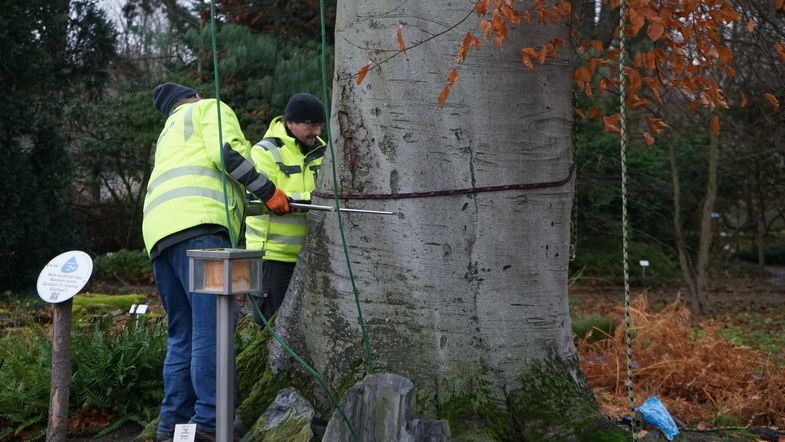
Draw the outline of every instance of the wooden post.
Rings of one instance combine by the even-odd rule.
[[[68,423],[69,400],[71,376],[70,345],[72,309],[72,299],[52,305],[52,359],[51,378],[50,401],[46,442],[62,442],[66,440]]]

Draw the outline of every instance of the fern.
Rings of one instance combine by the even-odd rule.
[[[100,324],[74,339],[78,344],[73,356],[75,370],[73,378],[72,398],[83,409],[95,408],[112,411],[125,422],[132,421],[143,424],[156,412],[163,394],[162,368],[166,350],[166,333],[162,324],[143,321],[137,325],[129,322],[121,330],[108,330],[106,326]]]
[[[4,435],[18,435],[24,432],[33,431],[38,427],[45,426],[48,414],[51,365],[51,345],[45,330],[41,325],[35,324],[28,328],[0,337],[0,409],[0,418],[8,421],[10,430],[3,432]],[[27,433],[24,438],[30,438]]]

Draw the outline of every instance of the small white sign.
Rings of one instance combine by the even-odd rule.
[[[640,263],[639,263],[641,267],[648,267],[649,265],[649,261],[647,260],[640,260]]]
[[[174,433],[173,438],[173,442],[192,442],[195,440],[196,430],[197,424],[176,424]]]
[[[83,251],[70,251],[61,254],[51,260],[43,269],[39,275],[37,282],[37,291],[42,300],[49,303],[59,303],[72,298],[86,285],[92,273],[93,265],[91,258]]]
[[[148,308],[148,305],[144,304],[141,304],[137,306],[135,313],[139,315],[145,314]]]
[[[129,314],[134,314],[136,312],[137,304],[132,304],[131,308],[130,306]]]

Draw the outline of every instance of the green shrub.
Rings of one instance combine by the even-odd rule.
[[[5,421],[4,428],[0,428],[0,441],[6,438],[28,440],[41,439],[45,435],[49,403],[51,367],[51,344],[45,329],[38,324],[14,333],[5,334],[0,340],[0,421]]]
[[[581,270],[583,277],[606,279],[613,282],[617,282],[623,280],[622,249],[621,240],[611,240],[603,238],[593,238],[580,243],[577,249],[575,261],[571,263],[571,271]],[[630,241],[628,255],[630,276],[632,280],[641,280],[642,270],[639,264],[640,260],[649,260],[649,266],[646,270],[645,279],[652,280],[676,278],[680,276],[678,264],[658,246],[650,244]]]
[[[573,320],[572,325],[572,333],[581,339],[588,339],[593,342],[612,337],[616,330],[617,324],[610,318],[597,315],[589,315],[589,316]]]
[[[118,282],[125,284],[149,284],[153,282],[152,266],[148,256],[144,251],[138,251],[122,250],[94,258],[94,267],[93,276],[95,280]]]
[[[120,328],[114,328],[112,323],[100,323],[88,328],[78,329],[72,333],[71,347],[72,375],[69,405],[72,411],[98,409],[118,416],[102,433],[109,432],[129,422],[135,422],[143,425],[155,417],[163,395],[162,367],[166,352],[166,329],[162,322],[148,322],[144,320],[137,324],[130,321]],[[39,324],[12,334],[7,334],[0,339],[0,419],[6,428],[0,429],[0,438],[9,437],[27,440],[39,439],[45,434],[49,403],[51,363],[51,343],[46,330]]]
[[[770,265],[785,265],[785,245],[767,245],[764,250],[764,256],[765,264]],[[753,246],[739,251],[737,255],[741,260],[754,263],[758,263],[758,250],[757,246]]]
[[[73,374],[71,392],[72,406],[85,410],[94,408],[113,412],[119,418],[102,432],[106,433],[131,421],[143,425],[155,417],[163,395],[162,367],[166,352],[166,328],[161,321],[149,322],[143,319],[140,323],[127,322],[120,330],[112,329],[110,325],[98,324],[74,336],[72,347]]]

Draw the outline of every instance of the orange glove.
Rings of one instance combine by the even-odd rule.
[[[282,215],[291,212],[288,202],[288,198],[284,191],[276,187],[274,194],[267,200],[263,202],[272,212],[278,215]]]

